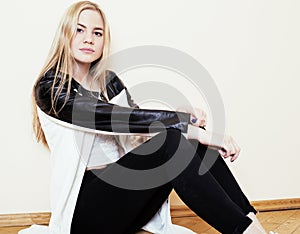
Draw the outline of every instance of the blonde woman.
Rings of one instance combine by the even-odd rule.
[[[250,204],[223,160],[228,157],[233,161],[238,157],[240,149],[231,137],[225,136],[222,144],[208,141],[212,133],[204,130],[206,119],[204,112],[199,109],[179,111],[172,111],[140,109],[132,100],[125,86],[114,72],[106,70],[103,62],[109,55],[110,34],[108,24],[103,11],[93,2],[83,1],[72,4],[62,19],[47,60],[33,88],[34,114],[34,129],[37,139],[49,147],[51,154],[52,171],[51,182],[51,217],[49,227],[35,225],[19,233],[53,233],[66,234],[89,233],[132,234],[143,230],[152,233],[193,233],[193,231],[171,224],[168,196],[173,188],[184,202],[198,215],[222,233],[265,233],[255,216],[256,211]],[[165,165],[164,169],[157,174],[158,178],[165,182],[157,186],[141,189],[138,185],[143,183],[140,178],[131,176],[129,171],[133,170],[142,172]],[[199,176],[198,170],[205,153],[213,155],[216,151],[220,153],[216,162],[206,174]],[[120,135],[151,135],[154,132],[153,137],[133,149]],[[124,106],[114,104],[115,98],[126,96]],[[123,187],[109,182],[114,179],[124,185]],[[174,173],[173,168],[183,168],[178,172]],[[146,177],[148,183],[152,184],[151,177]],[[140,188],[134,190],[135,185]],[[174,163],[167,167],[169,162]]]

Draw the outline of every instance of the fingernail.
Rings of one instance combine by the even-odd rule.
[[[190,120],[192,121],[192,123],[196,123],[197,121],[196,117],[195,119]]]

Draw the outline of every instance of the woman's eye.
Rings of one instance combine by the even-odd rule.
[[[77,28],[77,32],[79,32],[79,33],[84,31],[80,28]]]
[[[100,32],[95,32],[95,35],[99,37],[102,37],[103,34]]]

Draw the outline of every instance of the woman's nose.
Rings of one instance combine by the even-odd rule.
[[[94,41],[91,35],[86,35],[84,39],[84,43],[89,44],[94,44]]]

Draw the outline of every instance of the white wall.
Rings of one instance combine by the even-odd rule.
[[[140,1],[103,0],[98,3],[103,6],[111,25],[113,52],[139,45],[149,44],[170,46],[185,52],[197,59],[209,72],[215,80],[223,99],[226,111],[226,124],[227,133],[233,136],[242,148],[240,158],[230,166],[247,194],[250,200],[274,199],[300,197],[299,174],[300,157],[297,145],[300,131],[299,89],[300,83],[300,47],[299,42],[300,2],[295,0],[256,0],[240,1],[236,0],[218,1],[191,0],[187,1],[164,0]],[[60,18],[64,11],[73,1],[36,1],[32,0],[20,1],[7,1],[1,11],[1,41],[0,45],[2,78],[1,101],[1,133],[0,183],[1,187],[0,200],[0,213],[15,213],[49,211],[49,184],[50,168],[48,151],[35,142],[31,128],[30,94],[32,85],[43,64]],[[123,75],[127,85],[143,76],[143,80],[152,79],[154,74],[171,77],[177,75],[161,69],[142,68]]]

